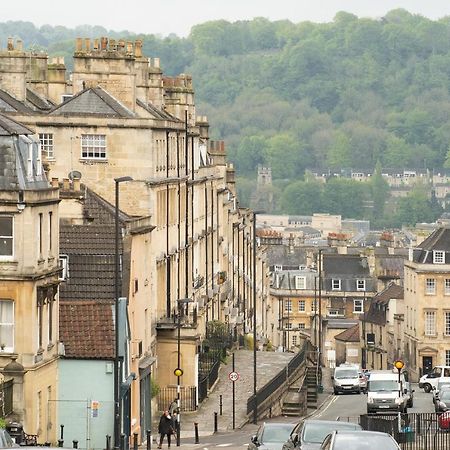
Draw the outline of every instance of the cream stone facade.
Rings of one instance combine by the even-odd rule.
[[[59,263],[58,210],[59,196],[58,189],[50,187],[42,170],[39,151],[39,142],[30,130],[0,115],[0,145],[1,149],[0,172],[0,303],[1,310],[0,337],[0,365],[5,381],[13,379],[13,404],[14,418],[22,422],[27,433],[36,434],[41,442],[56,440],[56,430],[47,424],[55,423],[55,408],[47,408],[48,402],[56,400],[56,366],[58,335],[58,294]]]
[[[180,383],[182,388],[198,388],[200,356],[208,324],[217,321],[224,322],[233,338],[253,330],[254,293],[262,314],[268,302],[268,278],[262,247],[254,248],[253,212],[239,207],[235,192],[233,167],[227,164],[224,143],[209,141],[207,118],[196,114],[192,78],[185,73],[173,78],[163,76],[158,59],[143,57],[141,41],[129,42],[102,39],[78,39],[74,56],[74,69],[69,83],[62,58],[49,61],[46,56],[24,52],[20,43],[9,42],[7,49],[0,52],[0,97],[11,107],[5,112],[39,134],[48,178],[71,184],[82,182],[111,204],[115,204],[115,178],[131,176],[134,180],[120,183],[120,209],[132,219],[124,230],[124,255],[122,295],[128,297],[131,334],[131,367],[137,378],[131,382],[131,409],[126,412],[132,429],[126,431],[144,436],[143,426],[139,419],[144,384],[148,388],[149,374],[162,390]],[[64,204],[64,216],[76,220],[81,210],[76,198]],[[268,320],[258,314],[257,334],[262,343],[269,327]],[[179,358],[183,374],[178,380],[173,373]],[[257,255],[255,274],[253,267],[254,249]]]

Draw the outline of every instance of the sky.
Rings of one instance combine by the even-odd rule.
[[[0,0],[1,4],[0,21],[17,20],[28,21],[40,26],[45,24],[66,26],[72,28],[78,25],[100,25],[109,30],[119,31],[126,30],[138,33],[166,35],[173,33],[179,36],[188,36],[191,26],[211,20],[224,19],[229,21],[250,20],[255,17],[264,17],[270,20],[288,19],[295,23],[307,20],[315,22],[330,22],[338,11],[345,11],[353,13],[360,17],[381,17],[390,10],[400,8],[434,19],[450,15],[450,0],[444,0],[231,0],[96,0],[77,0],[70,2],[59,0],[24,0],[12,1]]]

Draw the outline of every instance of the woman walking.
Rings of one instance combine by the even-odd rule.
[[[166,409],[160,419],[158,430],[158,432],[160,435],[160,439],[158,447],[158,449],[161,449],[163,444],[164,436],[167,435],[168,448],[169,447],[170,449],[171,443],[171,436],[174,432],[172,419],[168,411]]]

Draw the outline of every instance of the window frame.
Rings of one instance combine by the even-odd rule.
[[[80,159],[84,160],[107,161],[107,138],[106,134],[85,133],[81,135],[80,141],[81,149],[81,157]]]
[[[59,281],[64,281],[68,279],[69,277],[69,256],[65,254],[60,254],[59,257],[59,268],[63,270],[62,271],[58,276]]]
[[[14,238],[15,232],[15,224],[14,215],[7,214],[3,215],[4,214],[0,215],[0,219],[9,218],[11,222],[11,235],[0,235],[0,240],[4,239],[7,240],[11,240],[11,253],[9,254],[1,254],[0,252],[0,260],[10,260],[14,258],[15,252],[14,253],[15,242]]]
[[[41,152],[45,155],[46,159],[50,160],[54,160],[55,159],[54,152],[54,133],[43,132],[38,134],[41,148]]]
[[[450,336],[450,311],[444,311],[444,336]]]
[[[445,264],[445,252],[440,250],[433,250],[433,264]]]
[[[356,282],[356,290],[359,291],[366,291],[366,280],[364,279],[357,279]],[[360,286],[360,283],[362,283],[362,286]]]
[[[450,278],[446,278],[444,281],[444,295],[450,295]]]
[[[288,299],[284,300],[283,301],[283,308],[284,312],[287,312],[292,313],[292,300]]]
[[[425,281],[425,295],[436,295],[436,279],[434,278],[426,278]],[[432,286],[432,291],[431,289]]]
[[[436,336],[436,311],[432,310],[425,310],[424,313],[425,317],[424,318],[424,335],[427,336]],[[432,322],[428,320],[432,317]]]
[[[341,279],[337,279],[333,278],[331,281],[331,287],[333,291],[340,291],[341,289],[342,284],[341,281],[342,281]],[[338,287],[335,287],[335,283],[339,284],[338,285]]]
[[[306,312],[306,301],[304,300],[298,300],[298,312]]]
[[[448,366],[450,365],[450,350],[448,349],[446,349],[445,352],[445,365]]]
[[[2,351],[2,352],[9,353],[14,353],[15,343],[15,305],[13,300],[7,299],[0,299],[0,303],[3,304],[7,304],[11,306],[12,310],[12,322],[0,322],[0,328],[7,327],[11,327],[11,336],[12,346],[5,346]]]
[[[361,314],[364,313],[364,303],[363,299],[358,298],[354,298],[353,301],[353,313],[357,314]],[[360,308],[360,310],[357,310],[356,305],[359,304]]]
[[[305,290],[306,288],[306,277],[304,276],[295,275],[295,289],[298,290]]]

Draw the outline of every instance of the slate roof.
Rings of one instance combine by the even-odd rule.
[[[372,301],[372,303],[379,303],[387,305],[390,299],[404,299],[404,288],[394,283],[390,283],[387,288],[386,288],[375,296]]]
[[[98,116],[105,116],[123,118],[131,118],[136,117],[136,115],[101,87],[97,87],[93,88],[89,88],[81,92],[54,108],[49,114],[51,116],[56,115],[75,116],[79,115]]]
[[[112,303],[99,303],[94,301],[72,302],[60,301],[59,318],[59,325],[60,341],[64,344],[65,350],[65,357],[70,358],[97,359],[113,359],[115,355],[114,314],[114,307]]]
[[[359,324],[357,324],[347,329],[340,333],[335,336],[335,339],[338,340],[346,342],[358,342],[360,341],[359,330]]]
[[[306,265],[307,258],[306,257],[306,252],[305,248],[295,247],[291,250],[289,246],[283,245],[269,245],[267,248],[267,257],[269,266],[276,265],[284,265],[295,266]]]
[[[34,106],[37,109],[43,111],[48,111],[52,109],[55,105],[49,100],[40,95],[32,90],[27,88],[26,92],[26,96],[27,102]]]
[[[168,120],[180,122],[180,119],[179,119],[168,112],[162,109],[160,109],[155,106],[150,102],[145,104],[142,100],[138,99],[137,98],[136,103],[141,107],[158,119]]]
[[[389,303],[391,299],[404,299],[404,291],[403,287],[398,285],[394,283],[390,283],[389,286],[375,296],[372,300],[368,311],[361,318],[363,321],[383,326],[385,325],[387,320],[386,313]]]
[[[23,135],[33,135],[35,131],[33,131],[7,116],[0,114],[0,136]]]
[[[329,277],[333,275],[345,275],[353,277],[366,277],[370,276],[367,258],[356,255],[328,254],[323,254],[323,270],[326,277]]]
[[[354,319],[340,318],[334,318],[332,319],[328,319],[327,328],[330,329],[347,329],[352,327],[357,324],[358,324],[358,320]]]
[[[35,112],[30,108],[23,103],[19,101],[6,92],[0,89],[0,112],[17,113],[30,114]]]

